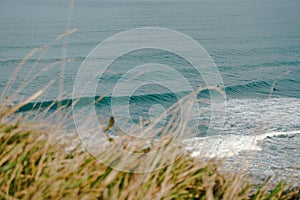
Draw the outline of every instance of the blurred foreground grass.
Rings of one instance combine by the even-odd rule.
[[[0,108],[0,199],[226,199],[230,200],[241,199],[300,199],[300,186],[291,189],[287,184],[281,183],[274,187],[269,187],[267,182],[260,185],[253,185],[242,174],[225,174],[220,171],[218,162],[195,160],[188,155],[178,156],[172,164],[168,164],[156,171],[145,173],[135,173],[134,168],[128,173],[115,170],[101,163],[80,146],[73,150],[66,153],[65,146],[57,136],[48,129],[40,129],[22,122],[7,121],[7,113],[12,113],[6,108]],[[121,164],[127,161],[121,158],[115,160],[115,165]],[[175,151],[165,152],[171,156]],[[135,163],[138,165],[146,163]]]

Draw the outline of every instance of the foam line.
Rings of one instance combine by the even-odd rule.
[[[253,136],[255,137],[255,141],[258,141],[266,139],[268,137],[272,137],[286,135],[292,135],[299,134],[300,132],[300,130],[295,130],[297,131],[281,132],[271,132],[259,135]]]

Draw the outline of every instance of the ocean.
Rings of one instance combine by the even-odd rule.
[[[7,97],[13,103],[18,103],[28,98],[54,80],[56,81],[38,98],[22,107],[19,111],[25,113],[30,110],[47,108],[52,105],[48,112],[53,112],[61,105],[65,105],[67,109],[72,109],[71,103],[75,80],[84,61],[88,59],[91,51],[99,44],[109,38],[125,31],[151,27],[163,28],[165,30],[172,30],[185,35],[197,42],[203,47],[215,64],[223,82],[221,88],[226,92],[226,104],[224,108],[224,121],[220,129],[214,129],[213,133],[208,134],[211,112],[204,112],[196,116],[197,121],[203,122],[196,128],[196,136],[183,141],[193,156],[199,157],[208,144],[211,148],[206,157],[227,158],[231,164],[239,158],[251,160],[247,170],[263,179],[269,176],[300,180],[300,11],[300,2],[296,0],[225,0],[202,0],[186,1],[176,0],[136,1],[132,0],[104,1],[90,0],[69,2],[56,0],[50,1],[30,0],[26,1],[2,0],[0,4],[0,90],[3,100]],[[206,84],[206,80],[181,56],[161,49],[147,48],[126,53],[111,63],[110,69],[97,79],[99,86],[94,90],[95,97],[105,97],[95,105],[97,117],[108,119],[113,113],[111,106],[113,101],[119,106],[127,106],[132,123],[139,123],[139,119],[150,121],[188,93],[177,86],[174,92],[170,85],[175,84],[177,79],[172,74],[158,72],[165,66],[171,66],[190,83],[193,89]],[[154,72],[148,77],[142,73],[138,81],[150,80],[126,96],[127,87],[119,95],[112,97],[114,88],[126,72],[146,63],[159,63],[156,73],[148,66]],[[90,96],[78,96],[80,109],[84,111],[90,102]],[[44,48],[28,58],[21,68],[17,68],[23,58],[36,48]],[[66,31],[75,27],[77,31],[57,41],[55,38]],[[197,98],[210,100],[210,93],[206,90]],[[168,80],[176,81],[171,84],[160,85],[156,82]],[[232,165],[234,170],[239,170],[241,166]],[[124,42],[126,48],[134,44]],[[118,49],[117,43],[113,50]],[[218,81],[214,86],[220,86]],[[118,117],[124,119],[127,115]]]

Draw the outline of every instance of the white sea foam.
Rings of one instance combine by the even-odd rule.
[[[236,155],[243,151],[260,151],[261,147],[258,142],[269,137],[274,137],[282,135],[292,135],[300,133],[300,100],[296,98],[270,98],[268,99],[251,98],[247,99],[230,99],[227,101],[226,110],[225,123],[223,128],[216,130],[216,135],[209,135],[205,137],[191,138],[185,140],[184,144],[193,157],[206,157],[210,158],[215,157],[228,157]],[[209,121],[210,113],[204,113],[199,116],[199,120],[204,122]],[[289,144],[289,148],[297,148],[298,142]],[[272,153],[277,153],[272,149],[268,149]],[[281,147],[278,145],[277,149]]]
[[[283,136],[287,136],[291,135],[300,134],[300,130],[295,131],[283,132],[271,132],[253,136],[227,135],[202,137],[184,140],[183,142],[186,147],[186,150],[191,153],[192,158],[193,157],[221,158],[233,156],[238,154],[243,151],[260,151],[261,149],[258,143],[263,140],[269,137]]]

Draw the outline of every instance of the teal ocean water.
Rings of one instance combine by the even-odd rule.
[[[222,157],[229,148],[234,150],[228,156],[233,162],[238,157],[248,157],[247,151],[256,151],[255,158],[249,170],[261,177],[274,176],[300,178],[300,26],[300,2],[296,0],[225,0],[216,0],[182,1],[178,0],[152,1],[99,1],[95,0],[75,1],[73,9],[69,2],[55,0],[51,1],[27,0],[29,1],[1,0],[0,5],[0,94],[12,98],[14,102],[19,102],[29,97],[54,79],[54,84],[36,101],[28,104],[21,108],[20,113],[35,109],[42,109],[51,105],[50,112],[56,110],[59,104],[71,108],[71,96],[76,75],[80,66],[92,49],[102,41],[120,32],[140,27],[162,27],[178,31],[187,35],[202,45],[214,61],[222,77],[227,98],[226,107],[226,116],[219,148],[209,155]],[[113,88],[121,77],[124,71],[145,63],[159,63],[173,67],[195,85],[206,85],[184,59],[171,53],[154,49],[131,52],[122,56],[112,64],[111,68],[114,73],[108,73],[99,79],[99,83],[104,84],[106,89]],[[130,115],[136,123],[141,115],[146,120],[150,119],[149,110],[153,105],[159,104],[166,108],[178,100],[176,95],[182,96],[187,93],[175,94],[167,88],[153,85],[148,93],[144,94],[145,88],[132,94],[130,98]],[[97,114],[104,117],[111,116],[111,93],[98,89],[95,96],[106,95],[96,106]],[[187,140],[189,148],[197,157],[203,140],[216,142],[213,137],[207,138],[200,133],[196,139]],[[17,74],[15,72],[23,57],[35,48],[44,47],[45,43],[52,46],[44,53],[38,53],[29,58]],[[76,32],[63,39],[51,43],[57,36],[64,32],[68,28],[77,28]],[[63,75],[60,71],[62,57],[67,57]],[[90,97],[81,97],[82,108],[90,102]],[[250,142],[255,134],[263,134],[254,144]],[[209,121],[209,115],[198,116],[201,121]],[[114,100],[121,103],[128,98],[120,96]],[[209,92],[204,90],[201,97],[209,99]],[[15,74],[13,85],[6,87],[10,79]],[[202,133],[209,127],[204,124],[199,127]],[[68,97],[56,100],[62,92]],[[14,94],[20,87],[24,88],[14,96]],[[45,67],[49,67],[46,72],[40,73]]]

